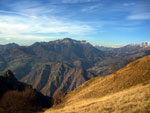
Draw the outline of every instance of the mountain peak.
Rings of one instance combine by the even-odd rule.
[[[76,41],[70,38],[65,38],[61,40],[63,41],[61,42],[66,43],[72,42]]]
[[[11,70],[8,70],[4,73],[3,77],[6,77],[13,80],[17,80],[14,75],[12,71]]]
[[[83,44],[87,44],[89,43],[85,40],[82,40],[81,43]]]
[[[57,40],[56,42],[59,43],[57,42],[66,43],[81,44],[90,44],[85,40],[80,40],[82,41],[72,39],[70,38],[65,38],[61,40]]]
[[[143,42],[139,44],[137,44],[135,43],[127,45],[128,46],[139,46],[143,48],[144,47],[150,47],[150,42]]]
[[[69,38],[65,37],[67,38],[61,39],[64,40],[73,41],[73,39]]]
[[[144,42],[139,45],[142,47],[150,47],[150,42]]]

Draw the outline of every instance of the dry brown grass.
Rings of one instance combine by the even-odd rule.
[[[107,96],[100,98],[90,99],[79,101],[73,102],[66,106],[62,108],[53,108],[49,110],[48,110],[44,113],[112,113],[110,112],[119,113],[149,113],[150,111],[150,84],[146,84],[148,85],[137,85],[137,86],[124,91],[113,94],[109,96]]]
[[[102,113],[100,112],[109,113],[113,112],[118,113],[126,113],[126,112],[130,113],[137,112],[146,113],[150,112],[150,56],[148,56],[141,59],[135,61],[129,64],[124,68],[118,71],[114,74],[104,77],[97,77],[93,79],[88,81],[84,84],[68,94],[65,98],[63,102],[63,103],[54,107],[49,110],[46,111],[46,113],[98,113]]]

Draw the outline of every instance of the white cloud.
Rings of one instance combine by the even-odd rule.
[[[10,15],[0,15],[0,30],[1,34],[0,37],[12,38],[11,37],[19,38],[19,37],[23,39],[29,38],[33,39],[37,38],[38,39],[49,38],[45,36],[41,37],[33,35],[29,35],[29,36],[23,34],[43,33],[47,33],[52,34],[50,33],[58,34],[64,32],[68,34],[69,35],[78,35],[78,34],[82,35],[87,34],[90,32],[94,31],[92,27],[89,25],[83,22],[74,21],[70,21],[65,19],[58,18],[54,16],[30,16],[26,17]]]
[[[128,16],[127,18],[130,20],[149,20],[150,18],[150,13],[140,13],[142,14],[137,14]]]
[[[9,14],[16,15],[29,16],[27,15],[22,13],[11,11],[0,10],[0,13],[6,14],[5,13]]]
[[[24,1],[22,1],[14,3],[9,5],[9,9],[10,7],[11,11],[0,10],[1,14],[0,15],[0,29],[1,35],[0,33],[0,38],[2,37],[8,39],[12,38],[29,39],[42,39],[53,38],[53,37],[43,36],[36,35],[39,34],[52,34],[56,35],[54,37],[62,33],[65,32],[66,35],[85,35],[94,31],[94,28],[87,23],[80,21],[75,21],[67,19],[63,17],[59,16],[58,17],[54,15],[54,12],[59,12],[59,8],[54,7],[50,4],[44,5],[44,6],[39,2],[32,1],[28,0]],[[75,2],[79,2],[79,0],[65,0],[62,2]],[[82,0],[82,2],[89,2],[94,0]],[[60,10],[63,11],[63,10],[64,9]],[[31,35],[26,35],[29,34]]]

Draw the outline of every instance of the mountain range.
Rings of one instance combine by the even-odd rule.
[[[125,101],[129,102],[133,102],[131,97],[134,97],[136,91],[140,93],[145,98],[149,99],[146,95],[150,94],[148,90],[149,84],[148,86],[150,71],[149,73],[150,49],[150,43],[146,42],[139,44],[131,44],[118,48],[111,48],[100,46],[94,46],[84,40],[83,41],[79,41],[68,38],[63,38],[65,39],[46,42],[37,42],[29,46],[21,46],[17,44],[13,43],[5,45],[0,45],[0,75],[5,72],[4,76],[0,76],[0,99],[0,112],[4,112],[8,105],[3,103],[8,102],[10,101],[6,98],[10,95],[10,100],[16,96],[18,100],[13,100],[20,103],[19,98],[24,98],[22,102],[28,99],[28,94],[34,96],[28,100],[33,99],[33,106],[37,107],[36,105],[44,107],[50,107],[53,103],[55,107],[45,112],[52,113],[59,112],[61,111],[68,112],[69,108],[71,110],[77,109],[75,111],[79,112],[78,109],[84,112],[95,112],[91,110],[94,110],[98,113],[102,110],[107,112],[111,112],[115,111],[113,104],[115,105],[115,103],[111,101],[111,99],[119,103],[117,99],[120,99],[122,105],[127,107],[128,110],[131,105],[124,105]],[[145,104],[145,108],[141,108],[144,110],[147,109],[148,112],[149,110],[147,105],[149,105],[148,101],[144,101],[140,96],[138,102],[140,101]],[[112,103],[111,107],[102,107],[100,103],[101,102],[105,103],[103,105],[107,105],[106,102]],[[114,98],[115,93],[117,95],[121,95]],[[126,98],[131,98],[131,100],[126,100]],[[78,106],[74,108],[70,105]],[[118,107],[118,111],[123,110]],[[101,106],[100,110],[96,107]],[[139,104],[135,104],[135,106],[139,106]],[[131,95],[126,97],[126,94]],[[50,101],[45,101],[48,99]],[[2,106],[3,104],[7,106]],[[140,91],[144,90],[144,92]],[[96,111],[97,109],[100,111]]]
[[[125,46],[118,48],[114,48],[110,47],[100,46],[97,45],[94,47],[100,50],[105,51],[118,50],[118,49],[126,51],[131,51],[136,50],[140,48],[143,48],[150,47],[150,42],[143,42],[139,44],[133,43],[135,44],[129,44]]]
[[[84,68],[82,69],[86,69],[93,66],[96,62],[102,60],[104,56],[104,53],[101,51],[93,47],[91,44],[80,41],[76,41],[71,39],[65,38],[66,39],[47,42],[36,43],[30,46],[21,46],[3,50],[0,51],[0,71],[3,72],[7,70],[8,68],[12,70],[16,75],[18,79],[20,79],[27,75],[32,69],[33,65],[35,65],[38,63],[57,62],[61,62],[68,63],[74,66]],[[17,70],[24,70],[24,72],[21,72]]]
[[[148,42],[143,42],[145,43],[137,44],[131,44],[118,48],[111,48],[111,50],[106,50],[105,53],[109,57],[107,57],[103,60],[96,63],[93,67],[88,69],[90,71],[96,74],[103,75],[107,75],[113,73],[113,72],[118,70],[119,69],[120,69],[125,66],[128,62],[141,58],[145,56],[150,55],[150,45],[149,47]],[[99,47],[98,49],[100,49]]]
[[[32,45],[28,46],[20,46],[14,43],[0,46],[0,72],[3,73],[9,69],[13,71],[17,78],[21,81],[31,85],[39,91],[40,91],[45,95],[52,96],[56,94],[61,92],[65,93],[70,91],[82,84],[86,81],[96,76],[102,75],[107,75],[113,73],[123,67],[131,60],[135,60],[150,54],[150,47],[148,47],[148,43],[141,44],[147,46],[141,46],[133,44],[128,45],[120,48],[112,48],[109,50],[100,50],[84,40],[83,41],[79,41],[68,38],[63,38],[65,39],[46,42],[37,42]]]

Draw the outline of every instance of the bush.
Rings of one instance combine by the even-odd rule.
[[[62,103],[62,100],[63,102],[65,95],[68,93],[63,93],[62,91],[59,91],[55,92],[55,93],[53,97],[53,103],[54,105],[58,105],[58,104]]]
[[[17,91],[19,90],[11,91],[7,91],[3,96],[0,101],[0,113],[34,113],[38,111],[42,110],[42,108],[36,101],[36,93],[34,92],[35,91],[29,88],[27,88],[23,91]]]

